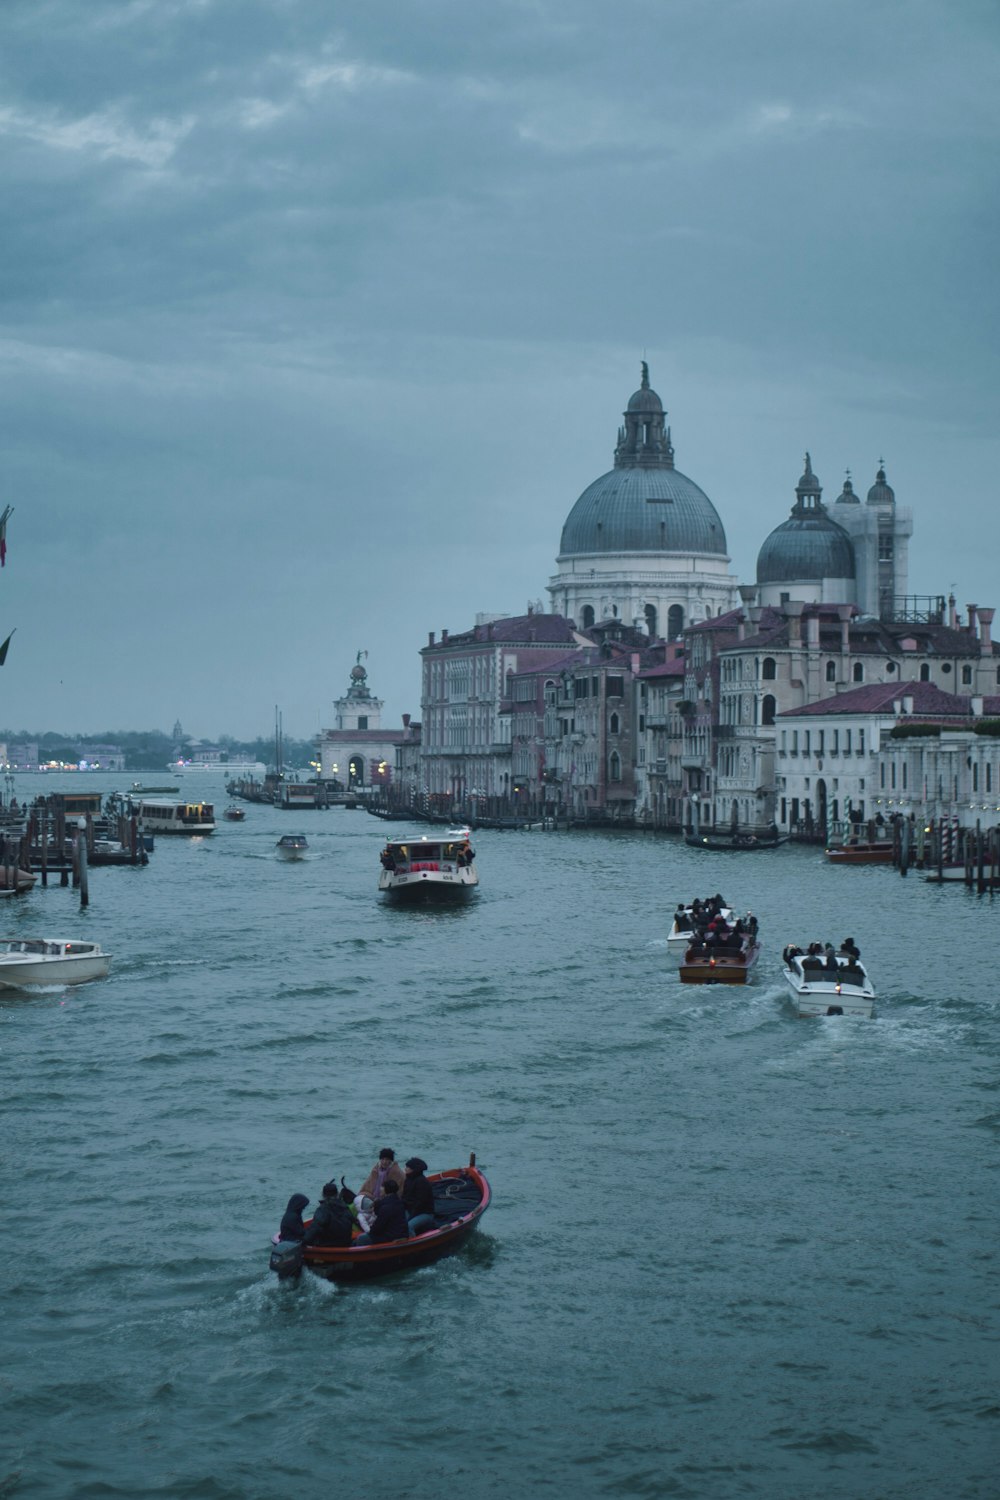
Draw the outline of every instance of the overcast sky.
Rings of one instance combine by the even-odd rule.
[[[276,704],[291,736],[325,727],[359,649],[390,722],[420,709],[419,651],[430,630],[469,628],[478,610],[517,613],[547,593],[565,517],[581,490],[611,466],[617,428],[644,354],[672,427],[677,465],[709,494],[725,523],[734,573],[752,581],[760,542],[789,513],[806,448],[832,502],[848,468],[863,495],[882,456],[899,503],[913,508],[910,590],[1000,606],[997,399],[999,10],[994,0],[366,0],[4,0],[0,8],[2,503],[14,505],[0,590],[0,639],[17,629],[0,681],[0,726],[87,732],[182,725],[195,736],[269,734]]]

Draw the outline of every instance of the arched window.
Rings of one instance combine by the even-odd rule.
[[[836,681],[836,663],[832,660],[828,660],[826,664],[826,681],[831,683]]]
[[[864,665],[860,662],[856,662],[853,667],[852,676],[854,682],[864,682]]]
[[[582,617],[581,624],[583,629],[588,629],[594,626],[595,620],[595,612],[593,606],[589,605],[584,605],[582,611]]]
[[[921,663],[920,670],[920,681],[925,682],[930,681],[930,668],[929,663]]]
[[[682,633],[684,626],[684,610],[682,606],[674,604],[670,607],[668,611],[667,638],[674,639]],[[1000,673],[997,680],[1000,681]]]
[[[621,781],[621,760],[618,752],[612,752],[609,758],[609,781],[615,783]]]
[[[763,726],[773,725],[775,721],[776,705],[776,698],[772,695],[768,694],[762,699],[761,714],[761,722]]]
[[[657,610],[652,604],[646,603],[644,610],[648,632],[650,638],[655,638],[657,634]]]
[[[610,717],[609,729],[611,734],[616,735],[620,732],[620,722],[618,713],[613,713]]]
[[[762,678],[765,680],[776,680],[776,663],[774,658],[769,657],[765,657],[762,664]]]

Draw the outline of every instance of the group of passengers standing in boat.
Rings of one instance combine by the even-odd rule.
[[[676,931],[690,933],[689,956],[694,957],[710,956],[717,951],[741,952],[747,942],[751,944],[756,941],[758,922],[752,911],[730,925],[724,913],[729,910],[720,892],[705,900],[695,899],[690,906],[679,904],[674,916]]]
[[[433,1190],[426,1177],[427,1163],[415,1156],[408,1159],[404,1169],[398,1166],[393,1149],[385,1147],[358,1192],[351,1191],[341,1176],[340,1187],[334,1179],[324,1184],[320,1201],[309,1225],[304,1224],[303,1213],[310,1200],[304,1193],[294,1193],[289,1200],[274,1242],[299,1242],[304,1245],[343,1247],[385,1243],[418,1235],[436,1227]]]

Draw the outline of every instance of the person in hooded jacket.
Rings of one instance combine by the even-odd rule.
[[[418,1157],[411,1157],[405,1164],[406,1177],[402,1197],[407,1216],[410,1236],[418,1235],[435,1226],[435,1218],[433,1188],[424,1175],[428,1164]]]
[[[354,1219],[348,1206],[341,1201],[337,1184],[332,1181],[325,1184],[322,1190],[322,1197],[309,1227],[305,1230],[304,1243],[322,1246],[349,1246],[352,1240]]]
[[[279,1241],[301,1241],[305,1238],[306,1232],[302,1217],[302,1212],[308,1205],[310,1201],[308,1197],[301,1193],[295,1193],[290,1198],[279,1227],[278,1237]]]

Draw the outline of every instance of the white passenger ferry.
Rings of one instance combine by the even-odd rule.
[[[871,1017],[874,1009],[875,991],[868,973],[858,957],[840,953],[828,957],[820,953],[813,954],[790,947],[784,950],[784,977],[792,995],[799,1017],[842,1016]]]
[[[216,827],[213,804],[205,802],[178,802],[154,799],[143,799],[133,804],[144,831],[152,833],[201,835],[214,833]]]
[[[479,880],[469,828],[450,829],[440,836],[420,834],[388,841],[382,850],[378,889],[396,896],[408,898],[469,895],[478,885]]]

